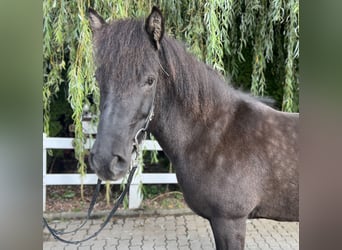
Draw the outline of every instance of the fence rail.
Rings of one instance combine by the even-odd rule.
[[[73,142],[74,138],[69,138],[47,137],[43,133],[43,211],[45,211],[46,205],[46,186],[51,185],[81,185],[82,183],[85,185],[95,185],[97,182],[97,176],[94,174],[86,174],[84,177],[79,174],[51,174],[47,173],[47,149],[74,149]],[[129,208],[132,209],[139,208],[142,200],[142,195],[139,188],[139,184],[174,184],[178,183],[175,173],[139,173],[142,171],[136,171],[136,173],[131,184],[129,192]],[[156,141],[144,140],[141,147],[144,150],[150,151],[155,150],[162,151],[162,149]],[[94,142],[94,139],[87,139],[85,143],[85,148],[91,148]],[[112,184],[121,184],[123,180],[119,178],[119,180],[109,182]],[[139,166],[140,169],[143,166]]]

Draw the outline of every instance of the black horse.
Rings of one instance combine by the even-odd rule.
[[[158,7],[154,7],[146,20],[119,20],[108,23],[92,9],[89,10],[89,18],[93,35],[94,57],[97,68],[96,75],[100,90],[100,109],[101,113],[96,141],[91,151],[90,160],[91,167],[103,180],[113,180],[123,177],[129,169],[132,151],[132,143],[137,132],[146,125],[146,120],[155,112],[148,129],[156,138],[175,167],[177,178],[187,203],[192,210],[210,221],[217,249],[243,249],[247,218],[266,218],[284,221],[297,221],[299,212],[298,159],[299,150],[298,145],[299,115],[276,111],[256,99],[229,86],[222,76],[187,52],[182,44],[164,34],[164,19]]]

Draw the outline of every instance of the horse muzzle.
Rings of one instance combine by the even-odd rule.
[[[118,155],[112,155],[111,159],[110,157],[105,158],[100,155],[92,153],[90,153],[89,160],[90,166],[93,171],[94,171],[101,180],[107,180],[114,181],[119,179],[123,177],[126,173],[129,167],[129,161],[127,161],[125,157]]]

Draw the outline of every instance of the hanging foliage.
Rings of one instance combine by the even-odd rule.
[[[94,67],[92,57],[91,33],[86,12],[89,6],[95,9],[107,20],[130,17],[137,18],[146,18],[153,5],[158,5],[162,10],[166,19],[166,30],[168,34],[183,41],[188,45],[189,51],[225,75],[230,75],[235,84],[249,90],[254,94],[273,96],[283,111],[298,111],[298,93],[299,89],[298,74],[299,48],[299,0],[284,1],[280,0],[201,0],[197,1],[183,0],[162,0],[158,1],[128,0],[80,0],[76,1],[58,0],[43,0],[43,7],[44,18],[43,23],[44,46],[43,50],[44,68],[43,102],[44,122],[44,132],[49,134],[50,120],[50,108],[57,96],[61,93],[60,88],[68,89],[66,100],[72,109],[72,116],[75,134],[75,155],[79,163],[79,173],[86,174],[86,165],[84,161],[85,150],[83,145],[84,139],[81,120],[83,108],[85,104],[89,105],[94,112],[98,112],[99,96],[99,91],[94,78]]]

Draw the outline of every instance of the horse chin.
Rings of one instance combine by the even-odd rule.
[[[124,177],[126,174],[128,168],[123,169],[115,167],[113,168],[112,168],[108,171],[95,171],[95,172],[98,177],[99,178],[104,181],[116,181]]]

